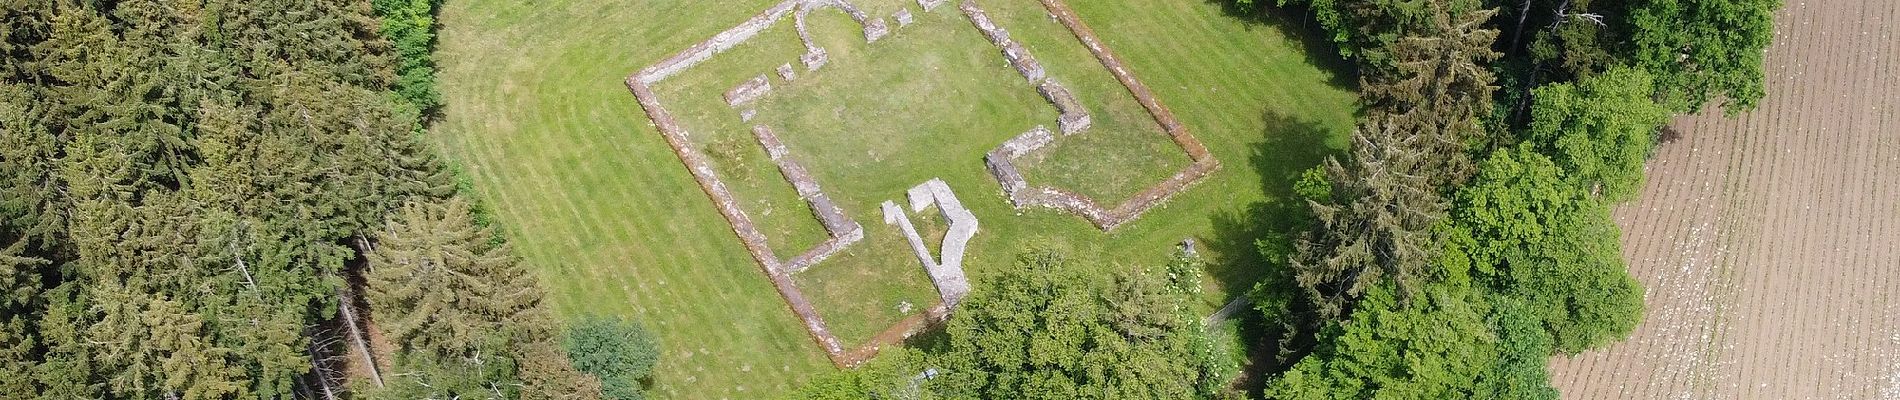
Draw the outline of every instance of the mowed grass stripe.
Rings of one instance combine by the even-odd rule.
[[[514,210],[528,210],[534,214],[567,218],[504,218],[509,225],[520,224],[512,236],[522,248],[541,248],[527,251],[527,258],[559,261],[547,267],[588,271],[583,282],[615,282],[614,275],[620,275],[619,283],[583,288],[555,288],[557,301],[568,315],[577,309],[607,313],[634,314],[631,299],[640,298],[647,304],[639,314],[655,325],[671,325],[664,330],[678,329],[709,334],[712,343],[741,344],[748,342],[735,335],[752,336],[751,341],[768,343],[754,348],[796,354],[804,350],[801,346],[787,346],[772,350],[769,343],[780,337],[799,338],[803,331],[795,329],[770,329],[761,325],[797,326],[781,313],[737,313],[722,319],[687,318],[671,321],[653,314],[691,315],[706,316],[720,313],[694,310],[749,304],[755,309],[782,311],[783,305],[771,296],[721,295],[709,304],[668,300],[693,298],[690,286],[681,284],[674,278],[652,279],[654,275],[672,275],[671,271],[648,271],[634,266],[653,266],[666,256],[659,254],[632,257],[628,250],[679,249],[677,245],[618,246],[620,255],[587,248],[593,245],[541,245],[548,240],[523,239],[527,234],[572,238],[621,237],[631,239],[702,237],[721,238],[730,237],[723,224],[683,223],[654,219],[678,213],[627,213],[612,210],[616,204],[627,204],[626,208],[651,210],[680,209],[698,212],[700,220],[718,221],[718,216],[702,203],[676,204],[664,202],[665,197],[682,198],[691,196],[624,196],[628,189],[642,187],[632,182],[662,182],[673,179],[655,167],[679,168],[671,153],[657,152],[640,155],[628,154],[628,141],[652,140],[643,148],[664,149],[650,132],[601,136],[564,137],[556,134],[566,129],[542,130],[524,130],[505,136],[506,140],[488,142],[507,144],[489,146],[487,158],[508,160],[507,165],[524,166],[527,171],[491,171],[489,180],[508,175],[512,185],[530,186],[532,194],[511,196],[502,203],[504,216]],[[698,277],[683,281],[706,280],[709,286],[740,289],[733,292],[771,293],[769,287],[743,257],[723,264],[742,267],[729,273]],[[553,173],[552,169],[583,170],[577,159],[614,160],[606,164],[624,163],[634,157],[660,161],[645,168],[607,167],[600,170],[622,173],[633,172],[631,179],[602,176],[588,177],[583,184],[566,173]],[[552,118],[517,121],[530,126],[557,126],[590,119],[594,114],[570,107]],[[662,373],[663,381],[660,392],[668,392],[671,385],[692,385],[691,374],[704,371],[681,368],[678,374]],[[507,155],[540,154],[567,158],[568,166],[513,160]],[[640,221],[646,232],[636,231],[630,222],[614,228],[605,228],[598,220]],[[600,75],[603,82],[615,82],[628,68],[615,67]],[[612,131],[630,133],[645,122],[619,117],[625,125]],[[629,101],[604,110],[621,114],[638,112]],[[734,365],[696,361],[689,363],[736,371],[746,366]],[[592,87],[605,87],[609,92],[597,97],[612,98],[625,95],[608,83]],[[592,189],[599,192],[597,196],[569,195],[575,187]],[[822,361],[812,352],[801,367],[810,368]],[[690,188],[695,196],[698,190],[687,181],[684,185],[649,185],[664,188]],[[697,352],[700,347],[688,341],[683,350]],[[669,358],[684,358],[678,350],[669,348]],[[540,96],[570,96],[575,94],[554,91]],[[749,381],[754,385],[772,385],[771,379]],[[599,257],[576,257],[577,251],[594,253]],[[777,369],[790,365],[761,365],[754,368]],[[611,295],[624,287],[635,293]],[[662,189],[656,191],[684,195],[683,191]],[[676,280],[673,284],[663,285],[654,283],[663,280]],[[785,381],[774,386],[787,387],[797,382]],[[557,175],[567,177],[551,181],[545,175]],[[778,323],[750,323],[746,321],[770,321],[778,318]],[[592,258],[627,262],[600,262],[587,259]],[[681,227],[700,227],[697,233]],[[555,146],[569,146],[565,154]],[[535,83],[544,87],[560,87],[556,85]],[[590,137],[597,140],[592,142],[581,140]],[[744,254],[736,251],[725,251],[729,254]],[[597,201],[603,196],[611,201]],[[715,254],[720,251],[700,251]]]

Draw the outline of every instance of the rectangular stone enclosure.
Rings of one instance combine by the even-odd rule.
[[[953,238],[933,258],[918,240],[907,219],[892,216],[904,210],[887,202],[883,209],[887,223],[901,223],[924,268],[942,296],[941,301],[888,328],[865,343],[851,346],[840,340],[794,281],[797,273],[857,244],[865,237],[863,225],[855,221],[808,166],[847,161],[798,153],[798,146],[784,143],[793,136],[761,123],[752,126],[750,135],[815,218],[823,228],[825,239],[809,248],[781,254],[768,243],[767,233],[758,227],[745,202],[739,201],[706,152],[696,146],[687,128],[653,89],[655,85],[757,37],[790,17],[804,53],[784,59],[761,62],[749,78],[708,94],[750,123],[761,110],[753,106],[775,95],[772,78],[785,82],[821,77],[833,54],[813,38],[806,20],[815,12],[838,12],[861,28],[862,39],[872,47],[905,40],[904,31],[914,24],[927,24],[947,0],[920,0],[893,13],[873,15],[846,0],[786,0],[765,9],[744,22],[630,75],[625,82],[649,118],[811,335],[837,366],[854,366],[874,355],[879,347],[900,341],[929,324],[946,318],[969,287],[960,267],[964,242],[977,233],[975,220],[940,179],[914,187],[909,194],[915,212],[926,202],[942,206],[941,212],[952,222]],[[1081,216],[1105,232],[1134,219],[1219,168],[1219,163],[1061,0],[1041,0],[1045,11],[1069,30],[1100,64],[1095,66],[1043,65],[1025,45],[1016,41],[974,0],[964,0],[954,8],[969,24],[968,32],[991,44],[998,60],[1024,79],[1034,93],[1056,117],[1044,123],[1020,127],[1015,138],[1001,141],[981,160],[1014,208],[1049,208]],[[1104,206],[1087,197],[1053,187],[1030,185],[1016,167],[1016,159],[1063,143],[1063,137],[1088,134],[1093,117],[1078,95],[1051,76],[1050,69],[1103,67],[1118,80],[1191,161],[1189,166],[1120,204]],[[796,61],[805,71],[791,68]]]

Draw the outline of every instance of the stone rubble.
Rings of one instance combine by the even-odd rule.
[[[775,71],[780,78],[781,79],[787,82],[795,81],[797,77],[796,72],[790,63],[785,63],[776,68]]]
[[[891,33],[888,27],[881,19],[873,19],[865,23],[863,29],[865,38],[868,43],[874,43]]]
[[[914,23],[914,17],[909,9],[905,8],[906,9],[901,9],[894,13],[892,17],[897,23],[900,28]]]
[[[822,67],[828,63],[828,53],[822,48],[809,48],[807,53],[800,56],[800,61],[807,69],[807,71],[815,71]]]
[[[755,100],[769,93],[772,89],[770,82],[766,75],[761,74],[740,84],[725,92],[723,96],[727,104],[731,106],[738,106]]]

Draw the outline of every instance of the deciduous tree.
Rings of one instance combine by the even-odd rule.
[[[1625,336],[1633,329],[1642,312],[1642,288],[1627,274],[1617,239],[1620,235],[1602,201],[1590,198],[1564,180],[1555,164],[1541,155],[1522,147],[1496,154],[1484,164],[1484,171],[1469,187],[1459,193],[1454,240],[1463,242],[1477,276],[1495,292],[1522,299],[1528,313],[1541,321],[1553,338],[1555,350],[1572,354]]]
[[[941,359],[944,375],[930,383],[937,393],[949,398],[1093,399],[1149,398],[1210,398],[1220,394],[1222,379],[1215,374],[1211,349],[1197,317],[1188,313],[1186,289],[1161,274],[1130,272],[1101,277],[1084,275],[1055,253],[1039,252],[1025,256],[1017,268],[1004,273],[964,300],[947,326],[948,349]]]
[[[1670,115],[1667,109],[1650,99],[1653,81],[1648,74],[1639,70],[1618,68],[1578,82],[1549,85],[1535,90],[1531,125],[1527,131],[1526,141],[1551,157],[1565,172],[1565,177],[1581,190],[1595,194],[1612,203],[1632,199],[1643,181],[1643,166],[1649,155],[1658,131]]]
[[[1634,65],[1656,76],[1658,92],[1671,109],[1678,112],[1695,112],[1711,101],[1720,98],[1724,109],[1731,114],[1752,108],[1764,94],[1762,64],[1766,49],[1774,35],[1773,14],[1781,5],[1781,0],[1631,0],[1629,21]]]

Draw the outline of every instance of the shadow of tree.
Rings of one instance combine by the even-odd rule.
[[[1217,213],[1210,217],[1214,228],[1213,237],[1201,238],[1203,243],[1215,256],[1210,261],[1209,273],[1228,293],[1244,293],[1266,275],[1262,269],[1272,267],[1284,267],[1285,260],[1268,260],[1260,250],[1259,240],[1274,236],[1290,238],[1307,227],[1311,218],[1309,206],[1294,192],[1293,187],[1304,171],[1320,164],[1325,158],[1343,154],[1343,149],[1333,148],[1328,139],[1343,136],[1344,132],[1332,132],[1320,124],[1271,111],[1262,114],[1265,127],[1263,134],[1264,140],[1253,145],[1248,158],[1249,166],[1259,173],[1266,200],[1242,206],[1235,210]]]
[[[1336,87],[1353,88],[1357,86],[1358,74],[1355,66],[1340,55],[1340,48],[1329,39],[1329,35],[1319,23],[1312,19],[1309,7],[1296,4],[1282,6],[1272,4],[1273,0],[1255,0],[1257,4],[1244,7],[1233,0],[1203,0],[1207,3],[1220,6],[1224,15],[1242,22],[1244,29],[1268,29],[1294,42],[1307,63],[1318,67],[1327,74],[1327,82]]]
[[[1685,137],[1684,133],[1673,124],[1669,124],[1664,126],[1657,132],[1656,143],[1661,144],[1669,144],[1677,142]]]
[[[1272,111],[1262,113],[1264,125],[1263,140],[1253,145],[1248,158],[1249,166],[1258,172],[1268,199],[1210,216],[1214,231],[1211,237],[1201,239],[1216,258],[1209,260],[1209,273],[1227,292],[1244,295],[1267,278],[1290,279],[1291,273],[1285,257],[1295,236],[1311,227],[1312,217],[1310,207],[1293,189],[1303,172],[1320,164],[1328,157],[1343,155],[1343,149],[1335,148],[1329,139],[1342,136],[1345,132],[1334,132],[1321,124]],[[1248,359],[1236,384],[1236,388],[1257,395],[1266,382],[1263,377],[1286,368],[1277,358],[1282,331],[1276,321],[1267,321],[1258,313],[1250,309],[1234,314]]]

